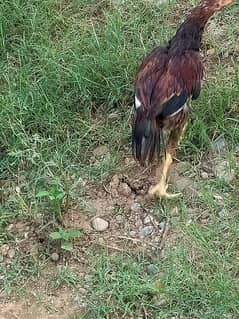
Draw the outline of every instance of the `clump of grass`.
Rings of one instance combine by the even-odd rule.
[[[236,200],[233,195],[229,198],[226,194],[230,189],[224,185],[223,193],[219,193],[226,198],[219,201],[214,198],[212,194],[218,194],[221,189],[222,184],[211,181],[207,190],[208,196],[202,197],[200,202],[193,200],[186,206],[184,200],[179,207],[180,216],[171,216],[172,220],[172,227],[176,236],[174,241],[170,243],[165,253],[166,257],[161,262],[161,270],[164,286],[165,300],[159,318],[167,318],[173,316],[181,316],[187,318],[200,318],[200,319],[236,317],[239,315],[238,309],[238,265],[237,242],[238,216],[236,206]]]
[[[87,304],[88,311],[86,315],[87,318],[105,318],[113,315],[117,317],[129,317],[142,314],[144,307],[147,308],[147,311],[152,311],[154,307],[152,300],[153,296],[157,295],[159,291],[154,284],[153,277],[148,275],[145,270],[144,264],[126,256],[116,256],[111,258],[103,257],[97,258],[95,265],[95,269],[94,274],[91,280],[88,284],[90,285],[89,292],[89,298]]]
[[[66,267],[61,268],[63,269],[58,270],[57,274],[56,274],[50,278],[49,279],[50,286],[51,285],[55,287],[70,286],[76,287],[81,281],[81,279],[79,275],[75,272],[74,272],[70,269]]]
[[[40,264],[32,259],[31,257],[27,256],[24,261],[22,258],[14,258],[11,262],[7,264],[0,261],[0,293],[8,294],[15,293],[20,293],[24,292],[26,282],[30,280],[33,281],[39,278],[40,268]]]

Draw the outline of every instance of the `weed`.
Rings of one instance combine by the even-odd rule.
[[[70,251],[73,249],[73,245],[72,240],[80,236],[80,232],[78,230],[74,229],[68,229],[58,228],[60,229],[56,232],[53,232],[48,235],[52,238],[52,239],[60,241],[61,245],[61,248],[65,250]]]
[[[49,279],[49,283],[54,286],[58,287],[67,286],[76,286],[80,283],[81,279],[77,274],[66,267],[64,267],[58,271],[56,275]]]
[[[50,186],[49,190],[45,190],[39,191],[36,195],[37,198],[47,198],[49,202],[49,206],[51,207],[54,214],[55,219],[61,222],[62,220],[62,207],[63,199],[65,198],[66,194],[64,190],[62,189],[60,185],[54,183]]]

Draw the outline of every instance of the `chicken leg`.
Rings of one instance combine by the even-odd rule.
[[[153,187],[149,190],[149,195],[154,197],[170,199],[175,198],[181,195],[180,193],[172,194],[167,192],[168,185],[167,184],[167,178],[169,169],[173,161],[173,155],[174,157],[176,147],[180,142],[182,138],[184,132],[186,128],[186,123],[185,123],[179,128],[175,129],[170,132],[169,139],[167,144],[165,158],[163,163],[162,172],[162,174],[159,183]]]

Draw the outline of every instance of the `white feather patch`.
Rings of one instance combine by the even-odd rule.
[[[181,107],[181,108],[172,114],[168,116],[169,118],[174,116],[183,110],[186,112],[188,109],[188,107],[186,103]]]
[[[136,95],[135,96],[135,108],[138,109],[142,104],[139,99],[138,99]]]

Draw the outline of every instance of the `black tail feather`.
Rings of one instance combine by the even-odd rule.
[[[146,161],[151,162],[153,161],[155,157],[159,158],[160,154],[161,146],[161,134],[162,136],[161,129],[157,123],[156,118],[152,119],[148,118],[141,110],[136,110],[135,115],[134,121],[132,129],[132,148],[133,156],[143,165]]]

